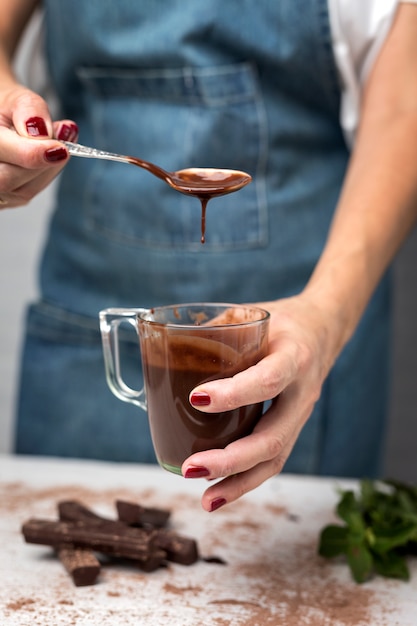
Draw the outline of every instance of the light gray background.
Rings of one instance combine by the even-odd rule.
[[[21,343],[23,318],[26,304],[37,295],[37,265],[53,201],[53,187],[40,194],[30,205],[18,209],[2,211],[0,215],[0,417],[0,453],[11,451],[16,381]],[[394,263],[395,291],[395,311],[393,345],[394,352],[392,382],[392,400],[390,410],[389,437],[387,445],[385,475],[417,482],[417,319],[417,288],[416,284],[417,264],[417,231],[413,231]],[[28,64],[33,65],[32,45],[38,34],[39,20],[35,19],[17,59],[17,71],[24,76]]]
[[[415,229],[411,234],[398,255],[394,264],[395,310],[393,340],[393,359],[392,398],[390,414],[389,433],[386,454],[386,475],[410,481],[417,482],[417,286],[416,282],[417,274],[417,230]]]

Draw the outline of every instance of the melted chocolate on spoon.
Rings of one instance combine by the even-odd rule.
[[[252,179],[250,175],[242,171],[226,169],[204,168],[189,168],[169,173],[155,165],[134,157],[127,157],[130,163],[146,169],[156,176],[164,180],[172,187],[183,194],[195,196],[200,200],[202,209],[201,216],[201,243],[205,243],[206,209],[208,202],[211,198],[223,195],[237,191],[248,184]]]
[[[158,166],[139,158],[104,151],[74,143],[63,141],[70,155],[89,158],[97,158],[129,163],[145,169],[157,177],[163,180],[174,189],[182,193],[194,196],[200,199],[202,209],[201,222],[201,243],[205,242],[205,224],[207,203],[211,198],[237,191],[252,181],[251,175],[242,171],[227,169],[203,168],[189,168],[173,172],[168,172]]]

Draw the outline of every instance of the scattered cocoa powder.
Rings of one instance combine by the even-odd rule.
[[[175,585],[171,583],[165,583],[163,587],[164,591],[177,595],[181,595],[190,593],[198,593],[202,592],[202,587],[189,585],[183,587]]]
[[[280,560],[278,554],[271,558],[264,554],[262,561],[249,563],[239,566],[239,573],[252,577],[251,585],[256,595],[262,599],[262,609],[257,611],[248,625],[275,623],[269,620],[278,618],[287,626],[361,626],[369,625],[369,612],[374,596],[373,592],[367,588],[351,584],[342,585],[333,578],[331,564],[323,563],[316,553],[315,544],[307,543],[291,550]]]
[[[189,574],[182,566],[171,566],[151,577],[115,566],[106,571],[101,588],[84,589],[81,595],[65,587],[65,575],[49,587],[44,598],[19,596],[0,607],[0,623],[7,623],[8,614],[19,612],[19,626],[74,625],[83,623],[92,605],[92,615],[107,597],[106,609],[101,608],[97,622],[104,626],[116,622],[119,611],[128,604],[131,623],[152,623],[152,608],[143,605],[143,599],[155,598],[160,607],[159,622],[169,624],[179,599],[181,608],[193,616],[192,626],[278,626],[392,626],[394,622],[387,607],[385,620],[373,621],[372,611],[376,603],[381,604],[381,593],[377,598],[374,590],[366,585],[360,586],[339,574],[347,565],[322,559],[317,553],[317,533],[292,541],[282,541],[286,531],[298,532],[293,520],[299,520],[298,511],[289,513],[286,507],[267,504],[260,509],[242,500],[210,516],[201,511],[198,498],[187,494],[176,494],[162,500],[156,490],[109,489],[97,490],[71,485],[52,488],[36,488],[17,482],[0,485],[0,516],[12,513],[16,523],[16,541],[20,541],[18,524],[29,514],[56,515],[56,502],[63,499],[77,499],[104,512],[112,510],[115,499],[135,500],[150,506],[160,506],[171,509],[181,525],[190,530],[190,519],[196,529],[204,527],[200,539],[203,554],[215,553],[224,556],[227,565],[221,566],[203,562],[197,565],[196,573]],[[227,612],[227,619],[221,614]]]
[[[19,599],[13,602],[6,604],[6,608],[9,610],[14,611],[19,611],[23,609],[29,610],[33,610],[33,606],[32,605],[36,603],[36,600],[32,598],[19,598]]]

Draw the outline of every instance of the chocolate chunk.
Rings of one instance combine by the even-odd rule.
[[[120,500],[116,500],[116,507],[119,520],[131,526],[151,526],[157,528],[161,528],[167,525],[170,515],[170,511],[164,509],[148,507],[145,507],[139,504]]]
[[[149,573],[154,571],[165,564],[167,560],[167,554],[165,550],[154,549],[148,558],[141,561],[136,561],[137,566],[143,571]]]
[[[81,503],[75,500],[66,500],[58,502],[58,513],[61,521],[69,521],[102,522],[106,521],[109,522],[114,521],[107,518],[102,517],[91,510]]]
[[[111,529],[115,532],[127,533],[128,529],[126,520],[112,520],[102,517],[91,510],[78,501],[69,500],[58,502],[58,508],[59,516],[62,521],[83,522],[97,528]],[[156,570],[167,558],[167,553],[159,549],[154,549],[150,555],[145,559],[135,562],[142,571],[150,572]],[[134,520],[138,520],[138,512],[144,513],[142,517],[144,521],[143,526],[147,526],[146,520],[149,520],[153,510],[159,512],[155,509],[147,509],[138,504],[127,502],[122,502],[122,509],[131,513],[131,519],[134,513]],[[162,516],[158,516],[158,520],[162,521]]]
[[[22,530],[26,542],[54,546],[70,545],[81,548],[89,548],[95,551],[142,561],[148,558],[154,544],[154,537],[143,529],[126,527],[117,522],[107,521],[100,524],[96,523],[51,521],[36,519],[30,519],[23,525]]]
[[[165,527],[171,514],[168,510],[146,507],[136,503],[116,500],[118,519],[110,519],[97,514],[76,500],[65,500],[58,503],[59,520],[53,521],[38,519],[30,519],[21,527],[26,542],[31,543],[52,546],[72,578],[76,586],[93,585],[99,574],[101,565],[128,562],[135,565],[145,572],[151,572],[171,561],[179,564],[190,565],[200,560],[196,540],[175,533]],[[101,564],[97,559],[94,553],[100,553]]]
[[[216,556],[208,556],[204,557],[201,557],[201,560],[205,562],[210,563],[222,565],[227,565],[227,563],[222,557]]]
[[[146,559],[139,560],[116,557],[113,555],[100,554],[100,560],[102,567],[110,567],[114,566],[123,567],[127,566],[131,568],[133,567],[137,568],[146,573],[152,572],[162,567],[166,567],[167,563],[167,555],[165,551],[154,548]]]
[[[78,501],[69,500],[65,501],[59,501],[58,506],[59,520],[67,522],[81,523],[86,526],[103,530],[107,532],[118,534],[129,534],[129,526],[119,520],[110,519],[97,514]]]
[[[155,545],[167,552],[167,560],[184,565],[190,565],[195,563],[199,558],[198,549],[196,541],[190,538],[181,536],[171,531],[163,529],[161,529],[154,532]]]
[[[71,546],[59,546],[56,550],[59,559],[71,577],[76,586],[86,586],[95,584],[97,578],[100,572],[100,563],[91,550],[85,549],[75,548]]]

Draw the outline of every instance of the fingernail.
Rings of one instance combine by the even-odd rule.
[[[57,139],[64,141],[68,141],[73,142],[78,136],[79,131],[78,126],[74,123],[69,124],[64,124],[60,127],[57,135]]]
[[[218,498],[213,500],[210,505],[210,512],[212,512],[218,509],[223,506],[227,503],[226,499],[222,497],[220,497]]]
[[[46,151],[45,150],[44,156],[45,160],[49,162],[58,162],[64,160],[68,157],[68,153],[66,149],[64,148],[53,148]]]
[[[26,128],[29,135],[33,137],[44,136],[48,136],[48,133],[45,121],[40,117],[31,117],[26,122]]]
[[[206,406],[210,405],[211,401],[211,399],[209,395],[205,392],[193,392],[190,398],[191,405],[199,407],[200,406]]]
[[[194,466],[196,467],[188,467],[184,475],[185,478],[196,478],[205,477],[209,476],[210,472],[207,468],[199,466]]]

